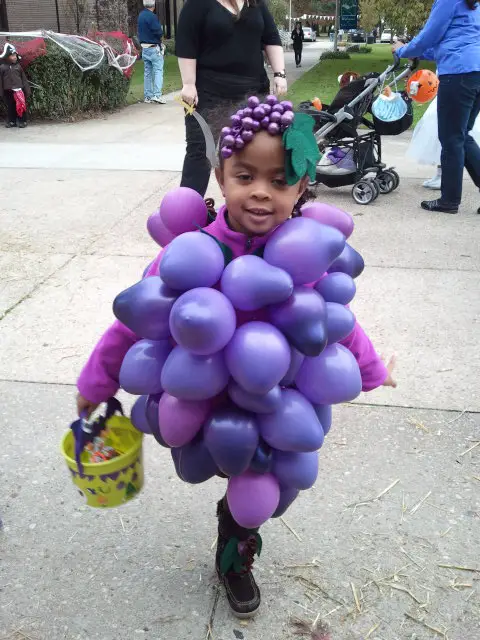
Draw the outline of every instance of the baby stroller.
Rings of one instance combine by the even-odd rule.
[[[399,187],[400,177],[393,167],[387,168],[382,161],[381,135],[398,135],[408,129],[413,123],[413,106],[411,100],[405,92],[401,94],[407,105],[406,114],[399,120],[392,122],[385,122],[373,116],[373,121],[365,117],[371,110],[373,101],[386,86],[392,87],[411,74],[417,65],[416,60],[407,65],[396,75],[400,65],[400,60],[396,60],[382,74],[370,73],[349,83],[340,90],[330,105],[324,105],[322,111],[318,111],[308,102],[301,103],[300,109],[313,117],[316,123],[315,135],[322,157],[316,169],[316,184],[323,184],[330,188],[334,188],[352,185],[352,197],[358,204],[367,205],[374,201],[380,194],[387,194]],[[368,132],[358,131],[361,125],[367,128]]]

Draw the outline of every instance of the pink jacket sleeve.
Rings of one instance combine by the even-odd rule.
[[[77,387],[81,395],[91,402],[97,404],[105,401],[116,394],[119,388],[119,375],[122,362],[127,352],[140,338],[117,319],[105,333],[97,344],[82,371],[77,382]],[[148,268],[145,277],[157,274],[161,256],[161,252]]]
[[[356,359],[360,369],[362,380],[362,391],[370,391],[382,385],[388,374],[387,370],[383,362],[375,350],[370,340],[357,321],[351,334],[340,343],[350,350]]]

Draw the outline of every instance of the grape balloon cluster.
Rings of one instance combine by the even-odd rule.
[[[262,255],[243,255],[227,264],[218,241],[206,232],[191,230],[205,224],[206,210],[200,196],[187,189],[176,189],[166,196],[160,208],[149,220],[150,234],[161,244],[167,230],[173,238],[162,254],[158,275],[148,276],[117,296],[113,306],[116,317],[141,338],[126,354],[120,372],[120,384],[128,393],[140,395],[132,410],[132,423],[145,433],[152,433],[160,445],[170,448],[178,476],[188,483],[201,483],[216,475],[228,477],[227,499],[234,518],[242,527],[256,528],[271,517],[281,516],[302,490],[312,487],[318,475],[319,451],[331,425],[331,405],[352,400],[361,392],[360,370],[352,353],[339,343],[353,331],[355,318],[347,306],[355,294],[354,278],[363,270],[363,258],[346,242],[354,227],[350,215],[332,206],[317,203],[303,206],[302,216],[285,221],[269,236]]]

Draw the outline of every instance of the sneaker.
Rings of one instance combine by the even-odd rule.
[[[27,127],[27,123],[25,122],[21,122],[18,126],[19,128],[23,128],[22,129]]]
[[[423,187],[429,189],[436,190],[440,190],[441,188],[441,174],[436,174],[435,176],[427,180],[423,183]]]
[[[458,206],[447,205],[442,203],[441,200],[434,200],[432,201],[425,201],[421,202],[422,209],[429,211],[436,212],[440,212],[452,214],[458,214]]]
[[[145,104],[149,104],[152,103],[153,99],[149,98],[145,98],[144,101]]]
[[[17,124],[14,122],[7,122],[5,125],[6,128],[13,128],[17,127]]]
[[[165,103],[166,105],[166,100],[161,96],[154,96],[151,100],[151,102],[153,102],[164,105]]]
[[[258,530],[250,530],[242,528],[235,521],[228,508],[226,498],[222,498],[217,505],[218,529],[218,538],[216,556],[216,569],[218,577],[225,587],[227,598],[233,614],[238,618],[245,619],[253,617],[260,607],[261,599],[260,592],[252,573],[252,567],[255,555],[260,555],[262,543]]]

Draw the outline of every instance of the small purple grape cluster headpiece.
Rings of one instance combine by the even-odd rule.
[[[283,142],[286,152],[286,160],[285,167],[287,184],[295,184],[308,174],[313,181],[315,179],[316,165],[320,158],[320,153],[313,133],[314,121],[309,115],[293,112],[293,104],[289,101],[279,101],[275,95],[269,95],[262,104],[257,96],[248,97],[247,106],[239,110],[231,116],[231,126],[222,128],[220,140],[220,153],[223,159],[228,159],[236,152],[241,151],[247,144],[253,140],[255,133],[263,130],[274,136],[283,134]]]

